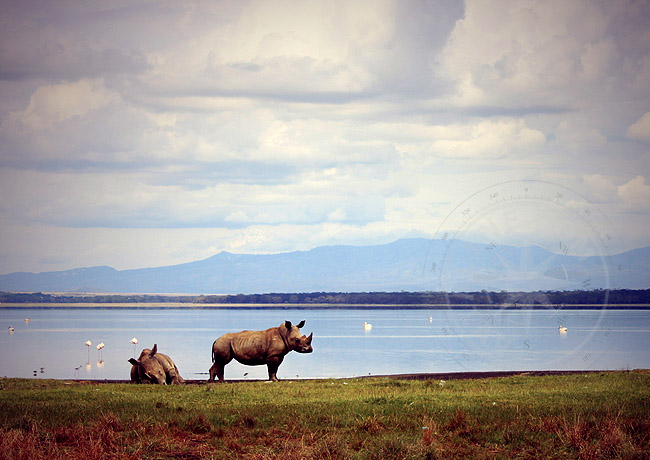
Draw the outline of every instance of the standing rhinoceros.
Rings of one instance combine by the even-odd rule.
[[[131,381],[135,383],[144,383],[148,382],[156,384],[180,384],[184,382],[174,362],[169,356],[157,352],[157,344],[154,344],[153,349],[143,349],[138,359],[131,358],[129,361],[132,365],[131,372]]]
[[[304,325],[304,320],[294,327],[290,321],[286,321],[278,327],[274,327],[261,331],[244,331],[236,333],[228,333],[215,340],[212,347],[212,358],[213,364],[209,370],[210,376],[208,382],[214,381],[215,374],[220,382],[224,382],[224,368],[233,358],[244,365],[267,365],[269,380],[278,381],[276,373],[286,354],[293,350],[302,353],[311,353],[313,350],[311,346],[313,331],[308,338],[299,331]]]

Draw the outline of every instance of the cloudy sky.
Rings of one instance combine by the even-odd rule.
[[[71,1],[2,1],[0,37],[0,272],[57,270],[104,264],[120,269],[176,264],[208,257],[218,252],[265,253],[308,249],[329,244],[379,244],[405,237],[432,237],[449,214],[475,192],[507,181],[540,180],[572,190],[606,214],[628,249],[650,245],[650,4],[645,0],[405,1],[272,0],[248,1]]]

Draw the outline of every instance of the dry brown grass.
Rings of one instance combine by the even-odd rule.
[[[624,417],[619,414],[610,414],[604,417],[587,419],[579,415],[571,417],[559,416],[547,418],[543,423],[544,428],[556,435],[557,444],[571,452],[575,453],[575,458],[582,460],[613,459],[625,458],[634,459],[650,459],[648,440],[650,433],[650,421],[646,419],[632,419]]]
[[[228,429],[213,427],[205,416],[200,415],[183,424],[149,425],[139,422],[123,423],[111,414],[101,416],[97,421],[89,425],[77,424],[46,430],[27,418],[20,427],[1,429],[0,434],[0,458],[11,460],[43,460],[160,459],[277,459],[290,460],[307,458],[334,460],[361,458],[393,459],[414,458],[509,458],[515,454],[519,458],[573,458],[581,460],[620,459],[649,459],[648,442],[650,422],[612,416],[597,422],[578,417],[553,416],[537,421],[536,426],[522,426],[519,431],[507,431],[501,443],[488,443],[481,435],[481,430],[463,411],[458,411],[441,423],[430,417],[424,419],[420,441],[408,442],[397,437],[380,435],[394,428],[376,415],[359,420],[353,433],[334,430],[318,433],[313,431],[280,429],[251,430],[251,419],[245,417]],[[507,444],[527,430],[545,432],[551,435],[546,445],[529,444],[519,449],[507,448]]]
[[[580,460],[611,459],[650,460],[650,380],[645,373],[616,376],[605,376],[502,379],[478,382],[451,382],[443,387],[419,382],[393,384],[380,379],[345,382],[307,382],[274,385],[254,384],[162,388],[112,385],[66,385],[56,382],[0,382],[0,459],[133,459],[278,459],[287,460],[310,459],[344,460],[371,459],[575,459]],[[579,392],[600,397],[584,398]]]

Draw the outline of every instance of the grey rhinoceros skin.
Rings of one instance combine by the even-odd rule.
[[[224,382],[224,368],[233,358],[244,365],[267,365],[269,378],[270,381],[278,381],[276,373],[286,354],[293,350],[299,353],[311,353],[313,350],[311,345],[313,332],[307,337],[299,331],[304,325],[304,320],[294,327],[290,321],[286,321],[279,326],[260,331],[245,331],[234,333],[227,333],[215,340],[212,347],[212,358],[213,364],[209,371],[210,376],[208,381],[212,383],[217,375],[219,382]]]
[[[129,361],[132,365],[131,372],[131,381],[135,383],[172,384],[180,384],[184,382],[174,362],[169,356],[157,351],[157,344],[154,344],[153,349],[143,349],[138,359],[131,358]]]

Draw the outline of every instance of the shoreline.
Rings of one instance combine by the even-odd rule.
[[[288,309],[305,310],[410,310],[504,310],[508,311],[561,309],[566,310],[599,310],[603,309],[622,310],[643,310],[650,309],[650,304],[563,304],[559,305],[551,304],[546,305],[534,304],[520,304],[516,306],[496,304],[317,304],[307,304],[271,303],[267,304],[255,303],[218,303],[148,302],[92,303],[40,303],[34,302],[28,303],[9,302],[0,304],[0,309],[143,309],[216,310],[220,309],[247,310],[273,309],[278,310]]]
[[[280,382],[316,381],[370,379],[415,380],[419,381],[430,380],[465,380],[492,379],[519,376],[531,376],[535,377],[565,375],[607,374],[618,373],[649,373],[650,369],[632,369],[630,370],[554,370],[532,371],[474,371],[430,373],[388,374],[364,376],[327,378],[279,379]],[[94,385],[103,384],[133,384],[129,379],[43,379],[50,380]],[[259,383],[270,382],[265,379],[226,379],[225,383]],[[184,379],[184,385],[198,385],[219,384],[218,381],[208,383],[207,379]]]

